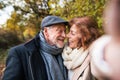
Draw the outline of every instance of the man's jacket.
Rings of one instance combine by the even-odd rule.
[[[39,36],[38,34],[35,38],[28,42],[24,44],[22,44],[18,46],[16,46],[10,49],[6,63],[6,67],[7,66],[4,73],[3,78],[2,80],[48,80],[47,77],[48,79],[46,71],[45,64],[41,55],[39,52],[40,47],[39,46]]]

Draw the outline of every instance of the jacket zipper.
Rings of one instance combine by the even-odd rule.
[[[29,55],[29,62],[31,75],[32,76],[32,80],[34,80],[32,68],[30,60],[31,60],[31,57]]]

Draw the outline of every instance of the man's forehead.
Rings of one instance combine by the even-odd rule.
[[[51,28],[62,29],[66,29],[66,25],[64,24],[54,24],[56,25],[52,25]]]

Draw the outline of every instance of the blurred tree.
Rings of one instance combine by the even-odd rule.
[[[20,26],[20,20],[21,22],[22,15],[20,15],[15,12],[13,12],[10,19],[8,19],[6,23],[6,27],[4,28],[5,30],[14,32],[21,40],[25,40],[23,33],[25,29],[24,27],[26,27],[21,24]]]
[[[33,33],[35,35],[40,29],[40,24],[41,20],[44,16],[49,15],[50,8],[48,2],[49,4],[49,0],[10,0],[4,1],[5,0],[1,1],[1,5],[2,4],[6,5],[3,7],[8,6],[12,6],[14,7],[14,11],[11,16],[11,18],[7,20],[6,27],[6,29],[14,31],[16,34],[24,40],[25,40],[26,35],[24,35],[24,31],[26,31],[25,33],[32,36],[29,38],[33,37]],[[28,29],[30,30],[25,30]],[[31,30],[33,31],[28,31]],[[27,38],[28,40],[28,37]]]
[[[13,46],[21,43],[22,42],[18,37],[13,31],[4,30],[3,28],[0,28],[0,49],[6,49],[10,47],[11,46]]]
[[[102,27],[102,20],[103,22],[102,18],[103,10],[105,6],[105,2],[108,0],[64,0],[63,3],[63,5],[60,5],[60,6],[56,4],[55,5],[53,9],[52,8],[50,13],[57,14],[55,15],[61,16],[69,20],[74,17],[79,16],[91,16],[98,22],[99,30],[102,30],[103,32]]]
[[[5,6],[13,6],[15,10],[15,11],[19,11],[22,15],[32,14],[36,14],[37,19],[38,18],[40,17],[44,17],[44,16],[49,14],[49,11],[50,9],[48,4],[49,0],[4,0],[6,1],[3,0],[1,1],[0,2],[1,4]]]
[[[24,34],[28,34],[27,32],[29,32],[30,29],[29,28],[33,29],[33,31],[38,32],[40,30],[40,27],[39,26],[40,26],[40,22],[41,22],[41,20],[44,16],[52,14],[52,15],[57,15],[60,16],[68,20],[70,20],[72,18],[77,16],[91,16],[94,17],[96,20],[98,22],[99,28],[100,30],[102,30],[102,13],[103,13],[104,5],[105,5],[105,3],[107,0],[7,0],[7,1],[4,1],[4,0],[2,1],[2,6],[9,6],[9,5],[12,5],[14,7],[15,13],[13,12],[13,15],[16,15],[16,18],[13,17],[13,16],[11,16],[14,19],[15,22],[12,22],[12,20],[10,21],[9,20],[7,21],[7,26],[13,25],[13,26],[11,26],[11,28],[14,26],[14,27],[16,27],[16,29],[14,28],[15,30],[17,30],[17,27],[21,27],[21,28],[19,28],[19,30],[22,29],[22,35],[24,31],[26,31]],[[29,29],[29,30],[25,30],[25,29]],[[26,28],[26,27],[29,27],[29,28]],[[5,4],[3,5],[3,3]],[[62,2],[60,3],[60,2]],[[8,24],[8,23],[10,23]],[[24,26],[24,27],[23,27]],[[10,27],[9,27],[10,28]],[[17,32],[18,32],[18,31]]]
[[[5,6],[3,2],[4,1],[0,1],[0,9],[3,9]]]

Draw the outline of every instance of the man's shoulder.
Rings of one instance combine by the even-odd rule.
[[[26,51],[25,50],[25,48],[24,43],[22,44],[20,44],[16,46],[12,47],[9,49],[9,53],[22,52]]]
[[[11,48],[10,47],[9,54],[13,54],[11,55],[16,54],[18,54],[23,55],[21,54],[25,55],[29,53],[30,51],[30,55],[32,52],[33,54],[35,50],[36,51],[39,47],[39,38],[35,38],[37,37],[34,38],[24,43],[18,45]]]
[[[22,43],[20,44],[10,48],[10,49],[15,50],[23,50],[27,48],[35,46],[34,45],[34,38],[24,43]]]

